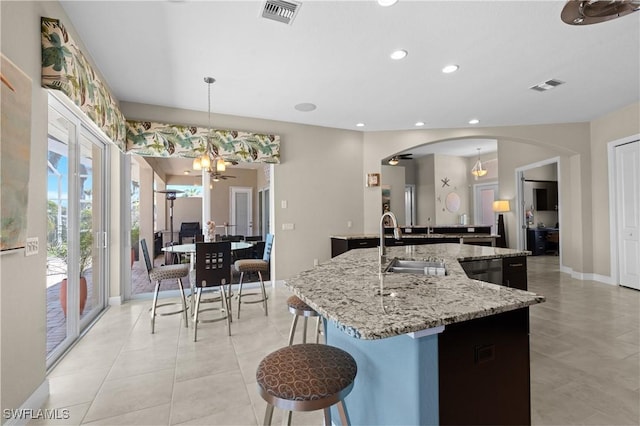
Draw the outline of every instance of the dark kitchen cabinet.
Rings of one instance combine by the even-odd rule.
[[[337,238],[331,237],[331,256],[332,258],[353,249],[364,248],[369,248],[378,247],[379,242],[377,238]]]
[[[530,392],[530,365],[528,321],[529,309],[524,308],[491,316],[448,325],[438,337],[439,383],[439,425],[531,425]]]
[[[543,187],[533,188],[534,202],[534,206],[535,210],[542,211],[553,211],[557,210],[558,200],[558,195],[557,182],[545,182],[543,183],[537,183]]]
[[[552,250],[557,250],[557,244],[550,248],[549,241],[549,234],[558,232],[558,228],[529,228],[527,231],[527,250],[532,252],[532,255],[544,255],[547,251]]]
[[[506,257],[502,259],[502,284],[506,286],[526,291],[528,289],[526,256],[519,256],[517,257]]]

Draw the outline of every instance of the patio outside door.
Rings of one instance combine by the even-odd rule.
[[[51,366],[106,306],[105,274],[106,268],[105,208],[106,200],[106,168],[105,144],[83,123],[83,119],[54,96],[49,97],[49,121],[47,183],[48,195],[47,214],[48,218],[47,259],[47,366]]]

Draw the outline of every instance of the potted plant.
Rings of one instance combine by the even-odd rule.
[[[93,237],[91,231],[86,231],[81,233],[80,239],[79,278],[80,285],[79,300],[80,314],[82,314],[87,301],[87,286],[86,273],[91,266],[93,253],[92,252]],[[68,253],[68,246],[66,242],[62,242],[48,248],[48,254],[59,259],[64,263],[65,271],[67,271]],[[67,279],[66,277],[61,281],[60,292],[60,303],[65,316],[67,312]]]
[[[140,230],[138,224],[133,224],[131,230],[131,266],[132,268],[135,261],[139,260],[139,242]]]

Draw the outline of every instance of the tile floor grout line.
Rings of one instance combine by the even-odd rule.
[[[127,333],[127,338],[123,339],[121,345],[120,349],[117,355],[112,362],[108,372],[102,380],[97,392],[83,416],[79,424],[82,425],[92,407],[100,394],[109,375],[113,370],[115,364],[118,359],[124,351],[123,350],[128,340],[131,336],[135,327],[140,320],[140,316],[146,311],[143,308],[138,315],[137,318],[131,326],[130,324],[128,335]],[[94,421],[102,420],[100,419],[95,419]]]

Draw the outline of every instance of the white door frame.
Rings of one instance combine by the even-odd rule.
[[[617,203],[617,198],[615,182],[616,182],[616,174],[617,168],[615,150],[617,146],[640,140],[640,133],[607,143],[608,165],[609,201],[610,237],[610,284],[617,284],[619,279],[618,262],[618,237],[617,233],[618,225],[616,209]]]
[[[523,217],[525,216],[523,187],[524,171],[555,163],[557,171],[558,191],[558,222],[563,223],[560,219],[562,204],[562,198],[561,193],[562,189],[560,167],[561,157],[553,157],[548,159],[516,168],[515,173],[516,200],[515,207],[517,233],[517,248],[520,250],[526,250],[526,231],[527,227]],[[560,232],[558,246],[559,250],[559,264],[562,269],[562,246],[563,232]]]
[[[253,235],[253,187],[248,187],[232,186],[229,188],[230,192],[230,213],[229,217],[230,221],[235,221],[236,213],[236,207],[235,198],[237,194],[243,193],[248,194],[248,216],[247,231],[246,235]],[[234,235],[238,235],[238,228],[237,223],[232,223],[236,225],[235,229],[230,232]]]

